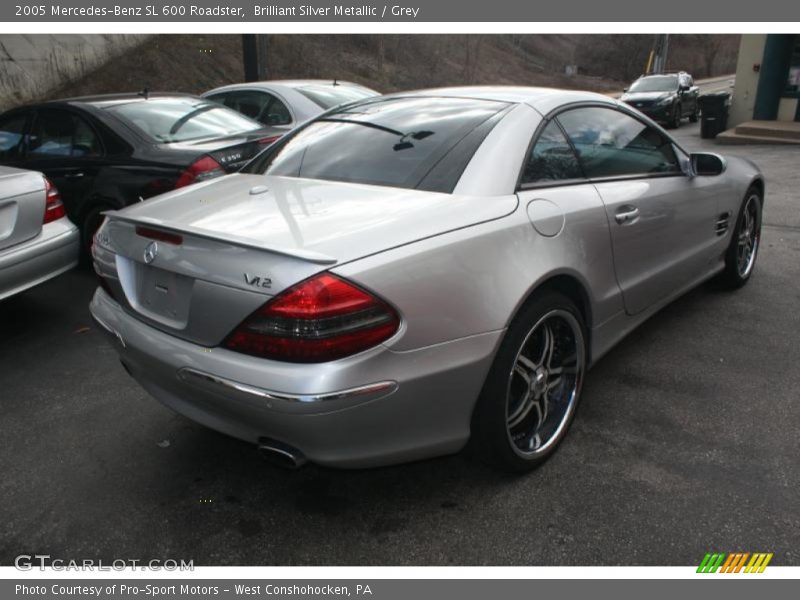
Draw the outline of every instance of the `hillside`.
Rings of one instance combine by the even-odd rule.
[[[504,84],[543,85],[604,91],[618,90],[643,69],[654,36],[611,35],[269,35],[269,55],[270,78],[318,77],[352,80],[385,92],[435,86],[467,84]],[[223,84],[241,81],[243,77],[241,39],[240,35],[156,35],[81,78],[42,95],[52,97],[139,90],[143,89],[197,93]],[[739,36],[713,36],[671,35],[671,68],[691,70],[697,77],[733,72]],[[579,75],[564,75],[565,65],[577,65]],[[713,49],[712,61],[706,60]]]

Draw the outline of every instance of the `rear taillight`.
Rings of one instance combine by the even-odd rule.
[[[49,179],[44,178],[46,195],[46,201],[45,210],[43,218],[43,225],[67,216],[66,211],[61,198],[59,191]]]
[[[271,136],[259,139],[258,142],[259,145],[270,145],[282,137],[281,135],[274,135],[276,136]]]
[[[342,358],[375,346],[391,337],[398,329],[400,321],[396,311],[383,301],[364,290],[330,273],[321,273],[283,292],[268,302],[243,322],[222,344],[228,349],[260,357],[291,362],[322,362]]]
[[[219,176],[224,175],[224,170],[220,164],[210,156],[204,156],[194,162],[180,175],[175,184],[175,188],[178,188]]]

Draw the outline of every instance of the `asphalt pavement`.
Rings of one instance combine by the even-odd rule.
[[[744,289],[731,294],[710,282],[681,298],[646,323],[600,361],[589,374],[574,426],[558,453],[539,470],[521,477],[496,473],[461,455],[388,468],[344,472],[310,465],[298,471],[281,470],[262,461],[254,447],[203,428],[161,406],[126,375],[113,350],[90,321],[87,305],[96,284],[88,271],[75,271],[0,304],[0,489],[1,507],[0,564],[12,564],[16,555],[40,553],[63,559],[185,559],[200,565],[616,565],[693,565],[708,551],[775,552],[773,564],[800,564],[800,410],[797,405],[800,375],[800,147],[723,147],[699,139],[699,126],[685,123],[676,134],[689,149],[709,148],[750,157],[763,167],[768,181],[761,252],[753,279]]]

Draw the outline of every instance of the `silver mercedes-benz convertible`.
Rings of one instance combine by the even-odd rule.
[[[421,91],[374,98],[335,108],[298,128],[258,156],[239,173],[191,186],[108,215],[95,237],[92,256],[101,283],[91,303],[91,313],[113,341],[127,371],[158,400],[201,424],[256,444],[277,463],[295,467],[309,460],[324,465],[363,467],[455,453],[470,443],[477,455],[502,468],[521,471],[543,462],[561,442],[575,413],[586,370],[635,327],[683,292],[716,275],[735,288],[750,279],[759,245],[764,182],[757,166],[740,159],[686,152],[657,125],[621,102],[593,93],[531,88],[472,87]]]

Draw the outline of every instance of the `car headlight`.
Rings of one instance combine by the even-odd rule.
[[[668,96],[658,101],[657,105],[660,106],[665,106],[671,104],[673,100],[672,96]]]

